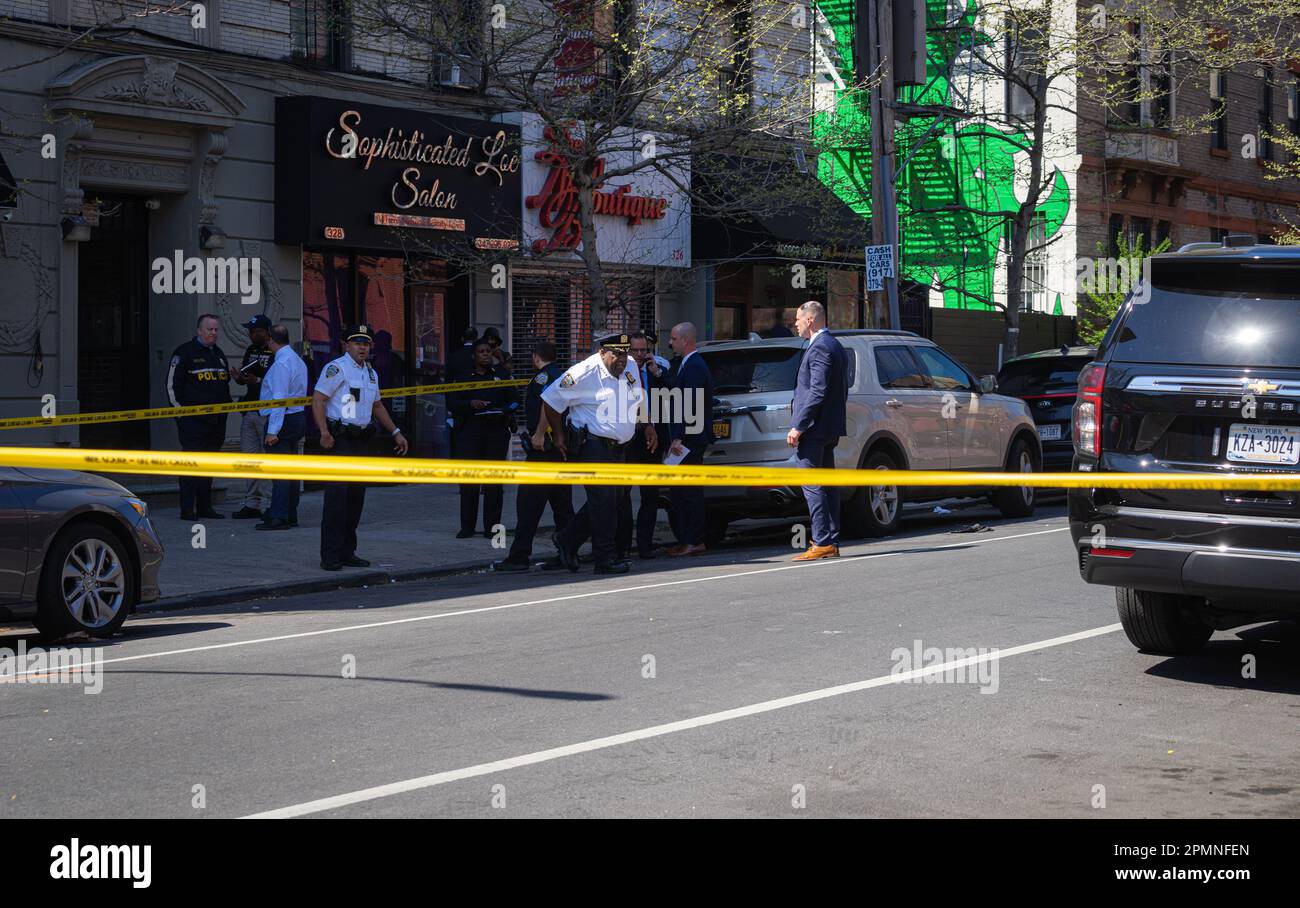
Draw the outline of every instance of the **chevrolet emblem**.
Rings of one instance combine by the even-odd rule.
[[[1247,383],[1246,388],[1253,393],[1258,394],[1265,394],[1277,390],[1281,387],[1279,384],[1273,383],[1265,379],[1258,379]]]

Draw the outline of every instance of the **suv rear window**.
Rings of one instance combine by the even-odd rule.
[[[1140,362],[1253,367],[1295,367],[1300,349],[1300,263],[1251,263],[1153,262],[1150,298],[1146,303],[1126,302],[1124,318],[1113,325],[1105,342],[1115,359]]]
[[[715,393],[723,394],[791,391],[795,389],[802,351],[799,346],[756,346],[748,348],[714,351],[701,351],[712,375]]]
[[[1006,363],[998,376],[998,393],[1014,396],[1076,392],[1078,374],[1091,359],[1085,357],[1047,358]]]

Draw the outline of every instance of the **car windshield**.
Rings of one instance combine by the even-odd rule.
[[[1274,368],[1295,367],[1300,346],[1300,263],[1169,263],[1153,267],[1153,287],[1146,302],[1135,296],[1126,305],[1123,318],[1113,326],[1106,340],[1116,360],[1160,363]]]
[[[701,352],[712,374],[715,394],[790,391],[795,389],[802,347],[783,346],[765,346]]]
[[[1006,364],[998,375],[998,392],[1014,396],[1022,396],[1077,392],[1077,378],[1080,371],[1090,360],[1085,357],[1050,358],[1014,361]]]

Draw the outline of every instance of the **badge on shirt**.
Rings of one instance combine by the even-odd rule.
[[[331,377],[338,373],[339,369],[336,365],[331,364],[327,368],[325,372],[325,377]]]
[[[541,372],[536,375],[535,380],[537,384],[546,385],[548,382],[548,378],[547,373]]]
[[[636,386],[637,380],[633,373],[629,372],[625,372],[625,377],[629,386]]]
[[[571,374],[567,373],[560,379],[560,388],[568,388],[573,386],[576,382],[574,378]]]

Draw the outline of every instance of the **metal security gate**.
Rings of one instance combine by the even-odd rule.
[[[556,344],[558,362],[567,366],[588,356],[592,351],[591,306],[586,275],[580,271],[556,269],[551,271],[515,272],[512,279],[511,340],[513,365],[516,375],[525,375],[532,369],[531,355],[538,342],[549,340]],[[655,283],[653,272],[619,272],[605,275],[611,302],[607,318],[607,331],[653,330],[655,326]]]

